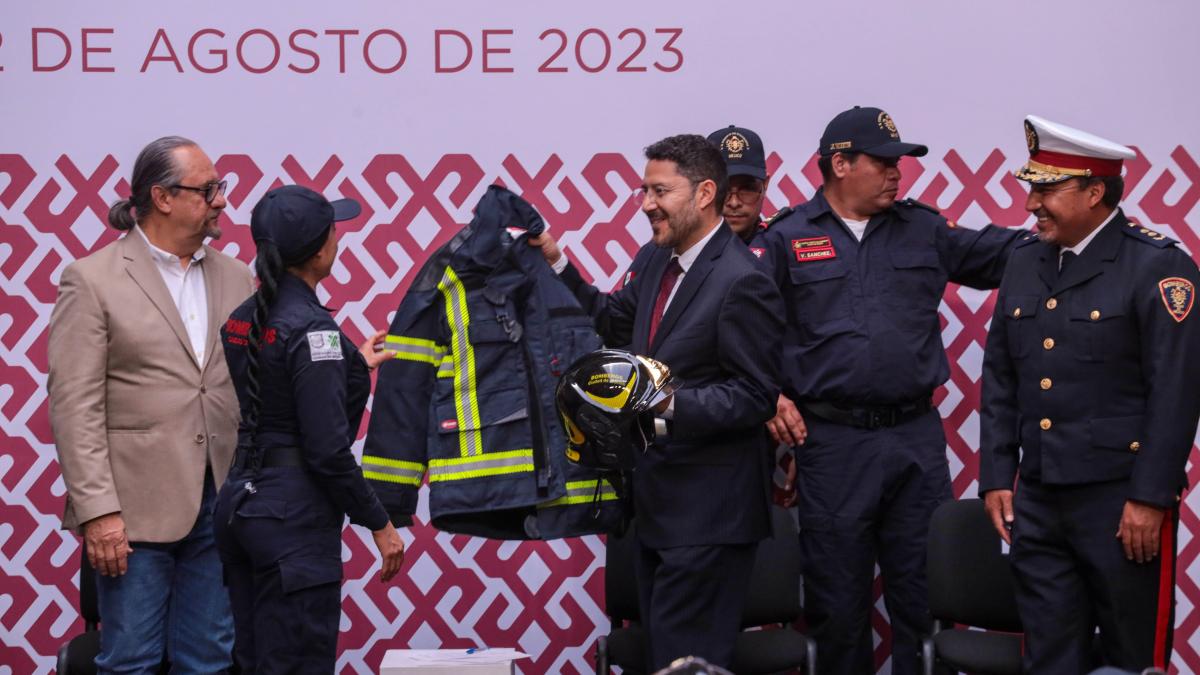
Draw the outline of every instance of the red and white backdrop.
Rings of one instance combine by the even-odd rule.
[[[901,7],[884,2],[767,7],[625,2],[589,6],[551,2],[491,3],[469,0],[424,6],[373,0],[337,5],[310,0],[165,5],[142,0],[117,4],[66,0],[56,3],[5,3],[0,10],[0,528],[0,673],[48,673],[58,645],[77,631],[78,542],[58,526],[65,493],[47,420],[45,336],[62,267],[116,237],[104,224],[108,204],[126,193],[133,158],[143,144],[163,134],[196,138],[231,182],[218,247],[248,263],[254,255],[247,224],[253,203],[270,187],[290,182],[363,202],[364,215],[344,228],[339,262],[320,292],[355,339],[387,323],[417,266],[464,223],[487,185],[500,181],[534,202],[569,253],[602,288],[615,284],[650,230],[630,195],[641,173],[640,147],[673,132],[707,132],[732,123],[753,127],[768,143],[771,209],[807,200],[820,180],[812,153],[827,119],[853,104],[884,106],[907,139],[930,144],[928,157],[903,163],[905,191],[966,225],[1028,226],[1023,187],[1008,174],[1024,156],[1023,115],[1034,112],[1138,146],[1140,156],[1128,165],[1126,210],[1200,254],[1200,231],[1190,223],[1200,199],[1200,137],[1194,119],[1200,96],[1188,69],[1200,60],[1200,49],[1189,30],[1200,13],[1186,2],[1139,7],[1113,1],[1015,7],[937,0]],[[388,647],[514,646],[534,656],[520,665],[525,673],[588,673],[595,639],[609,628],[603,609],[603,543],[595,537],[540,543],[507,543],[439,533],[422,524],[407,532],[406,575],[386,587],[371,578],[377,564],[368,535],[355,527],[344,531],[344,596],[338,672],[373,672]],[[954,373],[936,397],[945,422],[956,495],[976,492],[980,366],[992,295],[951,287],[942,306],[943,335]],[[1188,493],[1181,519],[1175,670],[1200,671],[1200,588],[1193,570],[1200,562],[1200,497]],[[888,634],[881,603],[877,615],[877,664],[886,672]]]

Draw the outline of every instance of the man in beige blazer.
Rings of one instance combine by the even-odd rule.
[[[131,198],[114,203],[108,221],[127,235],[64,268],[50,324],[49,357],[50,417],[68,497],[62,526],[82,532],[95,570],[103,629],[97,665],[101,672],[154,672],[166,656],[178,672],[220,672],[231,666],[232,622],[212,533],[211,503],[231,464],[237,438],[238,406],[219,340],[219,328],[231,311],[254,291],[248,267],[202,243],[221,234],[217,219],[225,205],[224,186],[211,160],[194,142],[176,136],[155,140],[140,152],[133,169]]]

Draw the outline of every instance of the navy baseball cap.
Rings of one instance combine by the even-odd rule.
[[[361,213],[361,206],[354,199],[339,199],[331,202],[320,194],[308,188],[296,185],[287,185],[269,191],[254,207],[251,217],[251,232],[255,242],[267,241],[274,244],[278,249],[284,264],[288,266],[299,264],[315,254],[325,242],[333,222],[353,219]]]
[[[883,158],[894,158],[904,156],[920,157],[927,154],[928,148],[923,145],[902,142],[896,126],[888,114],[879,108],[855,106],[851,109],[838,114],[827,126],[821,138],[819,152],[821,156],[830,156],[838,152],[860,152]]]
[[[765,180],[767,175],[765,160],[765,151],[760,137],[751,130],[732,125],[713,132],[707,137],[708,141],[718,148],[725,160],[728,176],[746,175]]]

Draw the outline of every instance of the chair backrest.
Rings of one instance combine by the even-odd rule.
[[[87,553],[86,541],[81,541],[80,550],[80,577],[79,586],[80,592],[79,611],[85,623],[85,630],[95,630],[100,620],[95,576],[96,572],[88,560]]]
[[[790,512],[782,507],[772,505],[773,536],[759,543],[743,613],[741,625],[745,628],[777,623],[788,624],[799,618],[801,612],[800,597],[801,553],[797,527]]]
[[[930,610],[934,618],[986,629],[1010,632],[1023,632],[1015,601],[1015,586],[1008,556],[1002,553],[1002,542],[985,510],[982,499],[964,499],[943,503],[935,510],[930,523],[927,551],[927,574]]]
[[[772,505],[774,536],[759,543],[743,614],[742,627],[753,627],[776,623],[790,623],[800,617],[800,583],[801,557],[797,526],[788,510]],[[636,520],[623,536],[608,535],[606,547],[605,591],[606,612],[615,627],[625,620],[637,621],[639,617],[638,599],[635,576],[636,536]]]
[[[637,554],[636,539],[636,518],[621,536],[610,534],[607,537],[605,563],[605,610],[615,628],[626,620],[635,621],[639,619],[638,596],[636,586],[636,573],[635,558]]]

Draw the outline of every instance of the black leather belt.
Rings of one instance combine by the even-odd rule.
[[[304,467],[302,449],[295,447],[272,447],[261,451],[262,455],[261,467],[266,468],[297,467]],[[233,465],[236,471],[247,467],[250,448],[239,447],[236,452]]]
[[[866,406],[840,405],[822,401],[803,401],[800,407],[806,412],[833,423],[871,430],[893,427],[918,417],[932,409],[932,400],[930,396],[910,402],[892,406]]]

